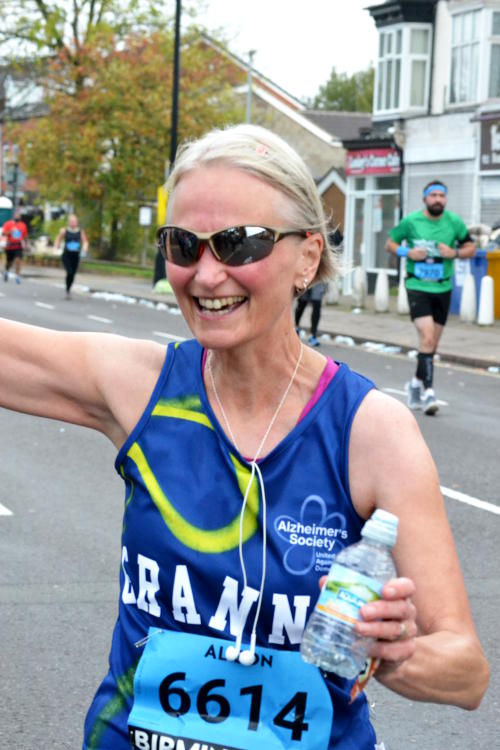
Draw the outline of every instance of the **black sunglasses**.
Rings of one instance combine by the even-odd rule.
[[[239,266],[256,262],[270,255],[274,245],[286,236],[295,235],[306,237],[309,233],[297,230],[281,231],[276,229],[254,226],[242,226],[232,227],[213,233],[197,233],[175,226],[167,225],[158,229],[157,236],[158,246],[164,258],[175,265],[188,266],[196,262],[201,256],[203,244],[207,244],[218,261],[231,266]]]

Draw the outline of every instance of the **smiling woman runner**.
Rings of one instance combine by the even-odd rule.
[[[169,180],[169,223],[159,231],[159,243],[166,260],[168,277],[194,340],[167,346],[110,335],[61,333],[3,321],[0,328],[0,402],[3,407],[68,421],[102,431],[118,448],[116,468],[127,484],[121,558],[121,593],[108,670],[86,717],[85,750],[192,748],[373,750],[376,740],[364,694],[350,701],[352,682],[323,672],[301,660],[298,650],[304,626],[318,596],[318,583],[339,550],[359,539],[362,524],[379,507],[399,516],[399,538],[394,552],[399,577],[386,584],[380,600],[362,608],[357,631],[376,640],[371,655],[380,662],[375,678],[391,689],[414,700],[450,703],[468,709],[478,707],[488,683],[488,668],[475,632],[433,461],[410,411],[347,367],[300,343],[292,318],[293,299],[311,284],[325,281],[337,271],[318,190],[302,161],[286,143],[266,130],[247,125],[212,132],[181,150]]]

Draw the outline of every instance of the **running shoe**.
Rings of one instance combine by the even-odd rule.
[[[8,272],[6,270],[4,273],[4,282],[8,282],[9,276]]]
[[[315,336],[311,335],[308,340],[308,344],[313,347],[318,347],[320,346],[320,342],[319,341]]]
[[[16,275],[15,280],[16,284],[20,284],[21,282],[20,276],[18,275]]]
[[[429,392],[424,398],[423,402],[423,406],[424,414],[429,415],[433,415],[437,412],[439,408],[435,395]]]
[[[407,390],[408,393],[407,402],[408,407],[413,410],[421,409],[423,405],[421,391],[421,386],[413,386],[409,382]]]

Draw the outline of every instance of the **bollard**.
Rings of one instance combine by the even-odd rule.
[[[356,308],[362,308],[365,306],[366,290],[367,288],[366,273],[361,266],[356,266],[353,271],[352,292],[352,306]]]
[[[405,285],[406,269],[406,258],[401,256],[400,263],[400,274],[398,287],[397,308],[397,313],[404,315],[409,313],[408,297]]]
[[[459,315],[461,320],[465,322],[474,322],[476,318],[476,311],[477,307],[476,298],[476,289],[474,276],[470,273],[465,275],[462,290],[462,295],[461,297]]]
[[[481,280],[480,290],[479,307],[477,321],[478,325],[493,325],[494,319],[494,281],[492,276],[484,276]]]
[[[388,274],[386,270],[379,270],[376,281],[374,297],[375,312],[387,312],[389,309],[389,285]]]
[[[335,305],[338,304],[340,296],[339,283],[338,277],[337,277],[327,283],[327,287],[326,291],[325,298],[327,304]]]

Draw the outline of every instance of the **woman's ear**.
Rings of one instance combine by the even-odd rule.
[[[320,261],[324,246],[324,242],[323,237],[320,232],[307,233],[306,237],[302,240],[301,245],[300,262],[298,263],[297,280],[295,285],[298,290],[303,286],[303,280],[307,278],[307,286],[311,283],[315,277]]]

